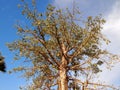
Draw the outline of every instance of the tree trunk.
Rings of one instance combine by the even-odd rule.
[[[84,86],[82,86],[82,90],[84,90]]]
[[[59,86],[58,90],[68,90],[68,83],[67,76],[67,72],[66,65],[67,67],[67,62],[64,57],[62,57],[62,61],[60,67],[59,75],[60,77],[59,84],[58,88]]]

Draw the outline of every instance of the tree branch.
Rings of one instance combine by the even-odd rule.
[[[57,61],[49,50],[46,46],[45,44],[46,44],[45,40],[38,38],[36,34],[34,33],[32,33],[33,36],[41,42],[41,43],[47,51],[52,60],[59,66],[60,65],[58,61]]]

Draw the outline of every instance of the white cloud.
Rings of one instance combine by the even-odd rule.
[[[118,0],[113,7],[111,11],[107,16],[106,14],[106,21],[107,21],[105,25],[104,24],[104,28],[103,33],[110,39],[111,43],[107,48],[110,52],[117,54],[120,54],[120,1]],[[101,74],[100,79],[106,81],[108,83],[113,84],[119,80],[120,80],[120,63],[116,64],[114,68],[113,67],[111,71],[107,70],[104,68],[102,69],[104,70]],[[120,82],[119,83],[120,85]]]
[[[120,64],[115,64],[117,65],[110,70],[106,69],[107,68],[103,66],[102,69],[103,70],[102,73],[99,74],[99,78],[96,79],[102,81],[100,82],[105,82],[105,84],[111,84],[116,85],[114,86],[120,85],[120,81],[118,84],[118,82],[120,79],[119,75],[120,77],[120,71],[119,67],[120,69]]]
[[[120,47],[119,49],[120,45],[120,9],[119,11],[120,7],[120,1],[117,1],[113,7],[112,11],[106,16],[106,21],[107,21],[105,25],[104,24],[104,29],[103,33],[107,35],[106,36],[111,40],[111,43],[108,49],[113,52],[118,53],[120,54]]]

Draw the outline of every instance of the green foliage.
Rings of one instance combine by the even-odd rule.
[[[21,25],[17,25],[16,27],[18,31],[18,34],[21,38],[17,40],[12,43],[8,44],[9,49],[12,51],[16,51],[16,55],[14,59],[19,60],[20,56],[25,58],[24,62],[28,63],[26,64],[22,67],[23,66],[14,69],[14,71],[25,71],[24,76],[27,78],[32,78],[32,83],[29,87],[28,85],[29,90],[38,90],[39,88],[43,89],[47,88],[51,88],[53,86],[58,85],[60,64],[62,63],[62,57],[65,57],[67,64],[66,68],[67,72],[68,83],[73,82],[71,85],[72,89],[75,86],[74,83],[75,80],[71,77],[75,77],[82,76],[82,79],[86,79],[89,75],[90,73],[95,74],[101,72],[101,71],[98,66],[110,61],[110,60],[114,60],[110,58],[113,56],[106,51],[101,49],[100,46],[103,41],[105,41],[107,45],[109,41],[101,34],[102,26],[105,22],[105,20],[100,16],[93,17],[91,16],[88,17],[83,24],[79,24],[83,22],[75,17],[81,14],[78,12],[71,13],[68,9],[65,11],[55,9],[52,5],[48,5],[46,12],[47,13],[39,13],[35,7],[35,2],[33,3],[33,7],[31,10],[28,6],[25,1],[22,2],[25,4],[19,5],[23,10],[22,9],[22,14],[26,16],[29,21],[30,19],[31,26],[24,27]],[[79,88],[79,86],[83,84],[83,81],[80,81],[81,84],[76,87]],[[107,57],[107,61],[102,58]],[[76,21],[80,21],[78,22],[76,24]]]
[[[6,72],[6,67],[5,63],[4,58],[1,54],[0,52],[0,71],[5,72]]]

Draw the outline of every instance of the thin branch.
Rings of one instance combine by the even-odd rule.
[[[50,59],[46,54],[39,52],[45,59],[46,60],[51,64],[59,69],[59,66],[56,66]]]
[[[88,37],[86,37],[80,46],[80,48],[79,48],[71,55],[71,59],[78,55],[82,52],[82,48],[88,43],[88,40],[89,42],[94,35],[96,33],[92,31],[94,30],[92,29]]]
[[[75,65],[71,67],[72,66],[69,67],[71,71],[72,70],[76,69],[76,68],[81,66],[87,63],[90,63],[91,61],[92,60],[98,56],[99,54],[98,53],[93,56],[94,57],[89,57],[86,61],[81,64]],[[80,68],[81,70],[84,69],[89,69],[87,68]]]
[[[38,39],[47,51],[52,60],[59,66],[60,65],[58,61],[56,60],[47,47],[46,48],[45,41],[44,40],[37,37],[35,33],[30,33],[37,39]]]
[[[88,85],[92,85],[101,86],[108,88],[110,88],[114,90],[120,90],[110,85],[101,84],[97,83],[87,82]],[[75,79],[77,83],[80,83],[85,84],[80,81],[81,80]]]
[[[101,84],[97,83],[88,82],[88,84],[93,85],[106,87],[110,88],[114,90],[120,90],[110,85]]]

